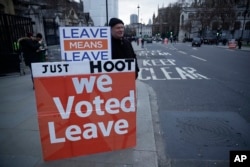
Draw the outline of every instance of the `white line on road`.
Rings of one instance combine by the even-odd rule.
[[[236,51],[233,49],[225,49],[228,51]]]
[[[191,57],[204,61],[208,61],[199,57],[193,56],[195,55],[190,55]]]
[[[178,51],[178,52],[186,55],[187,53],[183,51]]]

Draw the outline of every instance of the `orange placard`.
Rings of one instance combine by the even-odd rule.
[[[92,67],[96,68],[96,66],[91,66],[91,62],[71,63],[67,65],[61,62],[52,64],[40,63],[31,64],[34,74],[35,89],[40,135],[44,160],[53,160],[77,156],[116,150],[132,147],[136,145],[136,131],[135,80],[135,76],[134,69],[124,67],[122,72],[119,64],[123,64],[123,60],[115,61],[119,72],[117,72],[115,68],[109,72],[91,70]],[[53,76],[51,72],[52,66],[58,67],[61,63],[66,67],[64,73],[53,70]],[[79,75],[78,70],[85,70]],[[109,60],[108,65],[113,62]],[[101,66],[106,64],[102,62]]]

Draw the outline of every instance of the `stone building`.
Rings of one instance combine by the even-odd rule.
[[[185,38],[191,38],[195,37],[210,38],[231,39],[237,39],[241,37],[248,42],[250,39],[250,10],[246,9],[246,6],[239,5],[234,7],[230,10],[232,15],[228,12],[224,11],[221,9],[221,13],[218,13],[218,16],[214,16],[211,20],[204,21],[203,16],[207,15],[207,19],[212,11],[208,9],[191,8],[191,7],[186,8],[182,8],[180,16],[179,34],[178,38],[182,41]]]
[[[158,8],[158,13],[157,17],[154,13],[153,17],[152,34],[154,36],[160,36],[163,38],[167,37],[168,38],[172,37],[176,37],[178,33],[179,29],[179,21],[180,7],[177,3],[176,5],[167,7]]]
[[[93,21],[89,13],[85,13],[83,10],[83,0],[78,3],[74,1],[70,0],[44,0],[40,1],[34,0],[0,0],[0,43],[1,41],[0,50],[0,73],[6,73],[15,71],[19,71],[19,57],[17,47],[17,41],[20,37],[24,37],[28,32],[32,32],[35,36],[36,33],[41,33],[47,45],[59,45],[59,26],[94,26]]]
[[[213,1],[215,4],[210,4],[212,1],[200,0],[178,0],[175,4],[171,4],[167,7],[158,8],[158,15],[153,14],[152,36],[156,36],[167,37],[175,36],[179,41],[183,41],[184,38],[191,38],[199,36],[203,38],[210,37],[208,38],[230,39],[234,38],[237,39],[241,37],[246,41],[250,41],[250,13],[249,0],[243,0],[235,2],[235,5],[227,5],[223,5],[224,0]],[[213,8],[205,6],[205,4],[210,5],[217,5],[217,3],[223,4],[217,8]]]
[[[34,34],[39,32],[43,35],[45,40],[46,40],[48,45],[53,45],[58,44],[59,40],[58,27],[61,26],[90,26],[94,25],[93,21],[89,13],[84,13],[83,8],[83,1],[81,0],[79,3],[74,1],[62,0],[53,1],[49,0],[38,1],[36,0],[0,0],[0,8],[3,14],[11,14],[17,16],[27,17],[32,19],[33,29],[32,31]]]

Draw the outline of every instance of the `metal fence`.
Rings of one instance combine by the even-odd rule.
[[[27,32],[33,32],[33,30],[31,18],[29,18],[18,16],[6,14],[1,14],[0,12],[0,74],[2,74],[12,72],[17,72],[20,70],[19,67],[19,54],[17,49],[18,47],[17,43],[16,43],[19,38],[22,37],[26,36]]]

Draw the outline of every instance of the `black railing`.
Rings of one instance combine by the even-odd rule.
[[[6,14],[0,14],[0,66],[0,74],[12,72],[18,72],[19,70],[19,57],[17,41],[20,38],[26,36],[27,32],[33,32],[32,22],[30,18]]]

